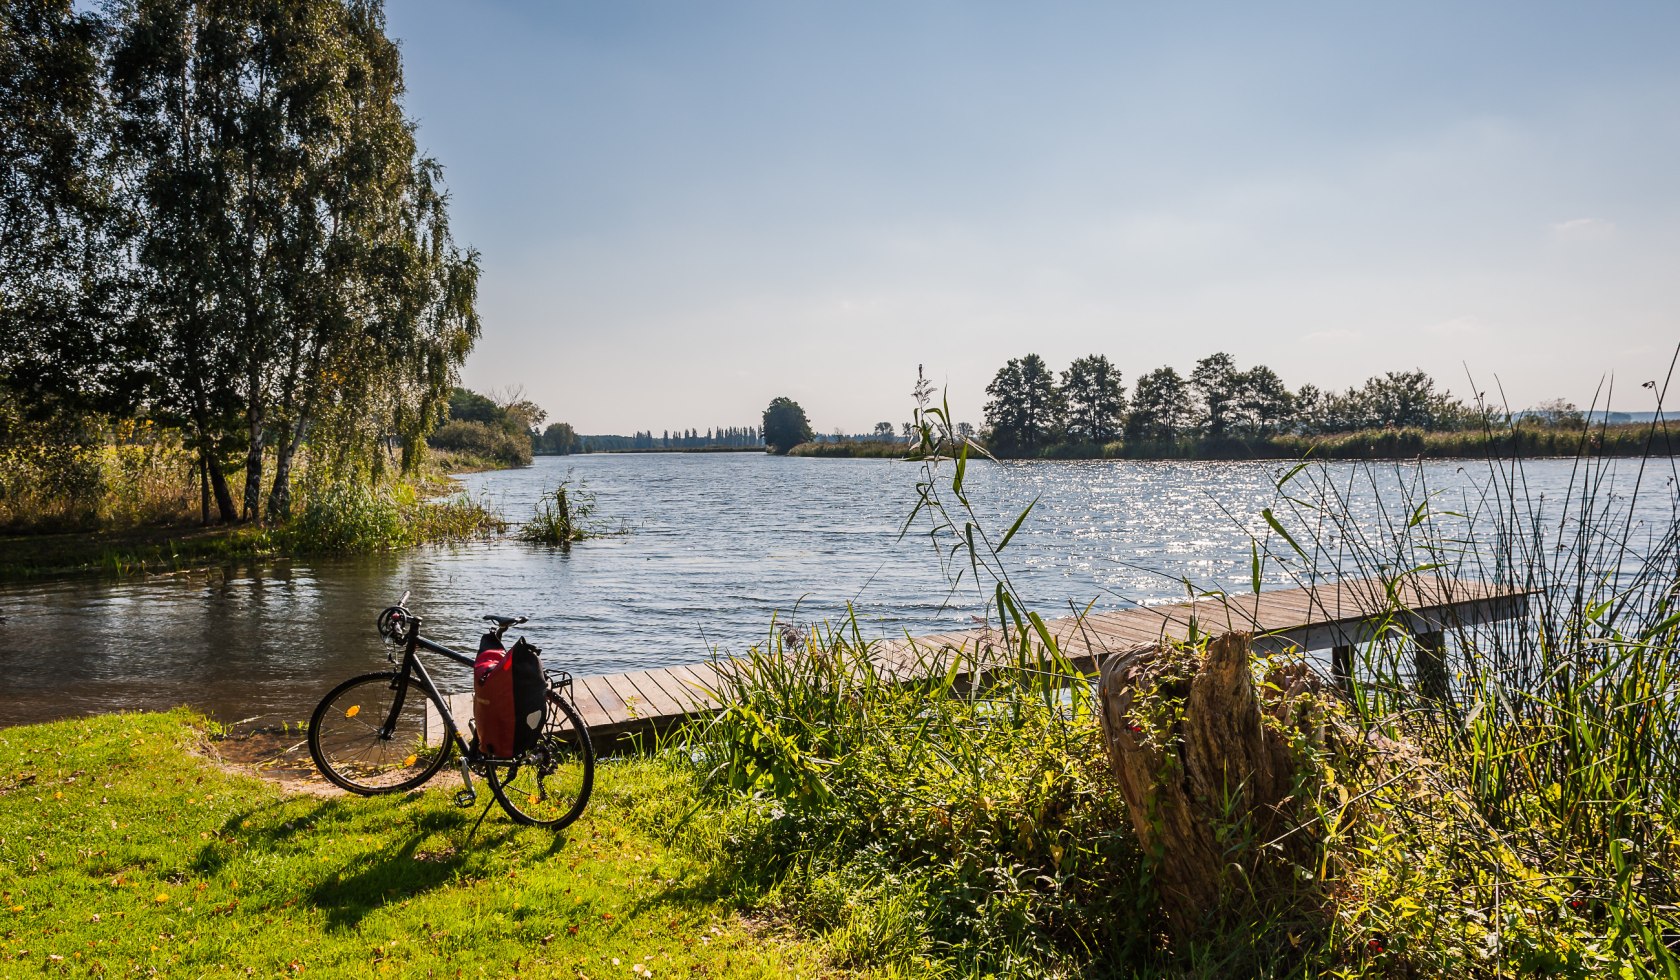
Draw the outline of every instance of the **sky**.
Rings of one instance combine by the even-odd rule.
[[[1461,397],[1479,391],[1516,409],[1561,396],[1586,407],[1611,382],[1618,410],[1648,411],[1680,337],[1680,3],[1093,4],[835,0],[551,2],[388,0],[388,31],[400,41],[419,144],[445,166],[455,239],[480,251],[483,335],[462,373],[477,391],[516,389],[585,434],[756,424],[772,396],[796,399],[819,431],[860,431],[909,418],[917,366],[947,392],[956,418],[982,421],[985,385],[1008,358],[1037,352],[1057,371],[1086,353],[1108,355],[1127,381],[1164,364],[1185,372],[1215,350],[1274,368],[1291,387],[1346,388],[1382,371],[1424,369]]]

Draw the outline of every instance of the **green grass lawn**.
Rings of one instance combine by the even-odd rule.
[[[0,730],[0,976],[36,975],[584,977],[832,975],[822,943],[750,921],[710,892],[707,860],[668,840],[693,802],[692,779],[650,759],[611,760],[598,767],[595,794],[582,820],[562,833],[516,826],[497,808],[471,833],[479,812],[452,807],[453,784],[384,799],[288,794],[267,780],[231,770],[207,757],[204,720],[179,712],[101,717]]]

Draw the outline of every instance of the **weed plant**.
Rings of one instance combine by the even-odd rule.
[[[604,534],[593,519],[597,509],[595,494],[584,485],[567,479],[561,482],[552,493],[545,494],[539,499],[532,517],[518,532],[518,536],[524,541],[569,549],[572,543]]]
[[[1501,968],[1538,974],[1601,975],[1628,963],[1679,976],[1680,919],[1672,869],[1680,865],[1680,544],[1674,460],[1653,458],[1620,463],[1582,456],[1561,499],[1529,491],[1520,460],[1492,460],[1473,489],[1449,495],[1430,488],[1422,468],[1360,469],[1338,481],[1326,467],[1298,467],[1284,478],[1266,549],[1304,585],[1331,581],[1376,583],[1366,601],[1387,607],[1372,642],[1360,647],[1348,712],[1372,751],[1348,791],[1361,800],[1327,807],[1321,817],[1340,834],[1325,861],[1345,892],[1337,912],[1343,943],[1375,935],[1389,960],[1429,975],[1460,975]],[[1529,593],[1526,616],[1493,624],[1447,621],[1446,690],[1430,690],[1396,585],[1447,594],[1466,578]],[[1355,495],[1377,502],[1374,512],[1354,521]]]

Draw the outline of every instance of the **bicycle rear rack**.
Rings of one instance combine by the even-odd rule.
[[[569,696],[573,687],[573,678],[569,671],[558,669],[544,669],[544,675],[550,690],[565,693]]]

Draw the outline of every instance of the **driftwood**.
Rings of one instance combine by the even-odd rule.
[[[1288,887],[1292,895],[1300,890],[1294,864],[1310,860],[1316,836],[1300,828],[1292,798],[1302,771],[1300,742],[1321,737],[1320,715],[1315,709],[1318,678],[1303,664],[1272,670],[1260,691],[1253,680],[1249,634],[1233,632],[1210,641],[1205,657],[1163,643],[1110,658],[1101,671],[1098,691],[1108,756],[1120,783],[1136,833],[1153,862],[1160,901],[1175,934],[1188,937],[1205,928],[1235,890]]]

